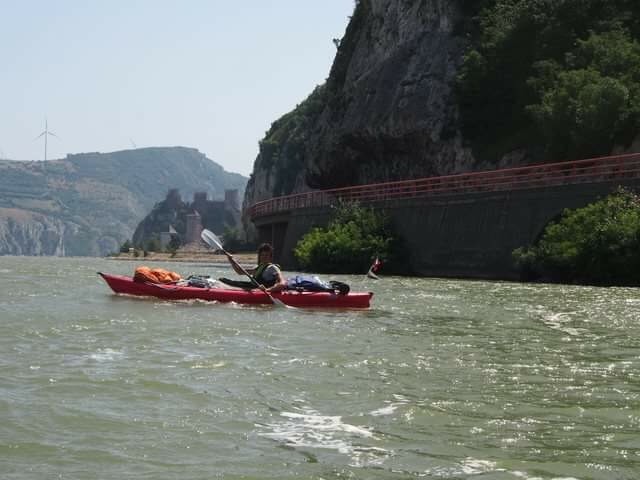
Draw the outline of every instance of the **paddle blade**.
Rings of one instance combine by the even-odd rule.
[[[285,304],[285,303],[278,299],[270,295],[269,296],[273,304],[278,307],[290,309],[292,309],[295,308]]]
[[[201,233],[201,237],[204,242],[211,247],[220,250],[224,250],[222,243],[218,237],[212,232],[207,229],[203,229]]]

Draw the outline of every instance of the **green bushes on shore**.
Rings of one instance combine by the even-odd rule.
[[[343,204],[337,208],[335,217],[326,228],[315,228],[305,235],[298,243],[294,250],[294,254],[300,266],[304,270],[322,273],[365,273],[375,257],[388,259],[393,253],[393,246],[397,243],[392,233],[386,216],[369,208],[364,208],[354,204]]]
[[[531,247],[517,248],[513,253],[514,260],[526,278],[542,278],[560,282],[614,285],[640,285],[640,197],[636,194],[619,188],[618,191],[601,200],[579,209],[565,211],[561,219],[548,225],[538,243]]]

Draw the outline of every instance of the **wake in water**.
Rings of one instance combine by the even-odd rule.
[[[379,465],[393,453],[382,448],[364,444],[366,440],[373,441],[378,440],[369,428],[349,424],[344,422],[341,416],[333,416],[323,415],[316,411],[309,408],[302,408],[300,412],[280,412],[283,421],[257,426],[269,430],[258,434],[263,437],[272,439],[294,448],[308,448],[334,450],[351,458],[350,465],[356,467]]]

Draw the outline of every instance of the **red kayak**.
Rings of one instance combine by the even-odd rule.
[[[226,288],[201,288],[197,287],[134,281],[132,277],[117,275],[113,275],[97,272],[115,293],[139,296],[154,297],[171,300],[184,300],[197,299],[206,301],[229,302],[257,305],[261,304],[268,305],[273,303],[267,295],[259,289],[251,290],[245,290]],[[297,307],[334,308],[369,308],[373,292],[350,292],[344,295],[327,292],[313,292],[283,291],[272,295],[288,306]]]

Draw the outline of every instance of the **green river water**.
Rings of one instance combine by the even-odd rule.
[[[0,479],[415,479],[640,479],[640,289],[588,287],[389,277],[376,281],[354,276],[330,277],[376,293],[370,311],[314,311],[115,297],[95,272],[130,273],[136,264],[102,259],[0,257]],[[232,274],[228,268],[179,263],[157,264],[184,273]]]

